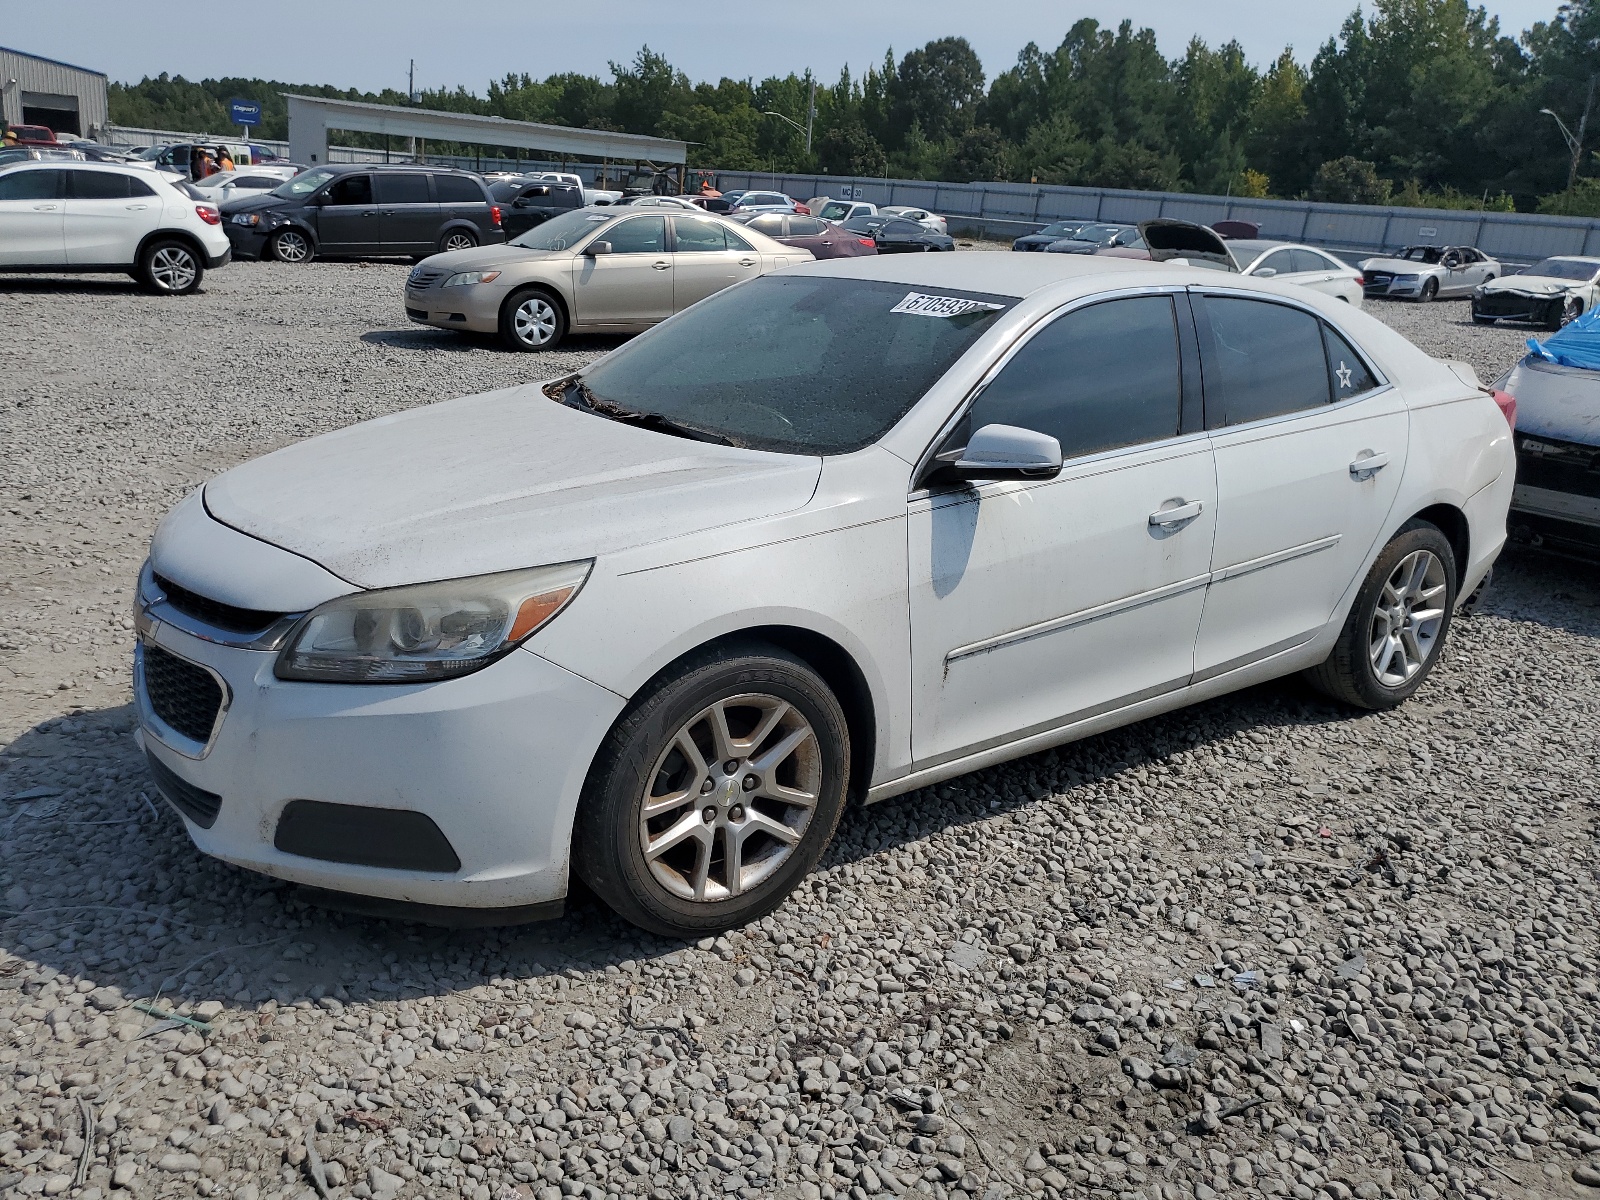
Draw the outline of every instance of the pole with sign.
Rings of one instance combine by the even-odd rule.
[[[259,102],[236,98],[230,100],[229,106],[231,123],[241,127],[244,136],[248,136],[249,129],[261,124],[262,107]]]

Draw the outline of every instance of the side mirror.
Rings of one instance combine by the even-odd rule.
[[[1253,272],[1253,275],[1258,278],[1271,278],[1276,276],[1278,272],[1275,268],[1262,268]]]
[[[590,243],[585,249],[584,254],[589,257],[594,257],[602,255],[607,255],[612,253],[612,244],[608,241],[595,241]]]
[[[527,197],[518,197],[513,202],[513,208],[525,208],[532,207],[533,203],[531,199]]]
[[[958,478],[971,481],[996,480],[1036,480],[1053,478],[1061,472],[1063,459],[1058,439],[1029,429],[999,424],[982,426],[973,434],[965,447],[940,454],[936,459]]]

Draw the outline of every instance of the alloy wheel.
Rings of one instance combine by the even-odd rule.
[[[179,246],[165,246],[155,251],[150,260],[149,273],[156,286],[164,291],[181,292],[194,285],[197,273],[197,265],[192,253]]]
[[[701,903],[738,897],[770,878],[790,858],[809,826],[822,792],[822,753],[816,733],[799,708],[773,695],[750,693],[715,701],[680,727],[654,765],[641,800],[639,835],[643,856],[657,882],[675,896]]]
[[[1564,326],[1577,319],[1582,313],[1581,303],[1575,299],[1570,299],[1564,305],[1559,322]]]
[[[277,235],[274,244],[276,257],[281,261],[289,263],[298,263],[306,261],[310,256],[310,244],[303,234],[292,231],[286,231]]]
[[[535,295],[527,298],[518,305],[513,314],[512,327],[518,340],[529,346],[537,347],[548,343],[555,334],[558,322],[557,313],[549,301],[543,297]]]
[[[477,243],[470,235],[457,231],[446,238],[443,247],[446,252],[463,250],[475,247]]]
[[[1430,550],[1417,550],[1401,559],[1385,583],[1377,599],[1369,637],[1370,660],[1377,682],[1388,688],[1400,688],[1422,669],[1436,650],[1446,614],[1444,604],[1448,593],[1447,572],[1441,559]]]

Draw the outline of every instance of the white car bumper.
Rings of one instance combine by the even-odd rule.
[[[273,672],[275,653],[213,644],[159,621],[145,621],[136,655],[135,693],[142,737],[157,782],[202,852],[264,874],[330,890],[427,905],[488,909],[555,904],[566,894],[571,821],[593,753],[625,703],[621,697],[523,649],[471,675],[430,685],[348,685],[278,681]],[[222,701],[206,740],[186,736],[157,715],[160,709],[197,734]],[[208,690],[195,666],[209,672],[219,690]]]

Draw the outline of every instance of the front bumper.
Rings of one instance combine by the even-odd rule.
[[[254,260],[262,258],[269,234],[254,226],[242,226],[230,224],[225,216],[224,221],[224,229],[231,245],[232,253],[235,258],[242,260]]]
[[[1472,315],[1479,320],[1514,320],[1546,324],[1560,313],[1565,300],[1565,296],[1532,296],[1506,292],[1486,293],[1472,297]]]
[[[1424,283],[1421,279],[1404,281],[1396,279],[1387,279],[1373,280],[1369,278],[1363,288],[1364,298],[1387,298],[1414,299],[1420,297]]]
[[[509,291],[507,287],[479,284],[463,287],[447,288],[436,286],[418,290],[408,286],[405,293],[405,305],[408,318],[414,322],[439,328],[491,333],[498,332],[500,307]]]
[[[510,909],[555,902],[566,894],[572,816],[593,754],[625,703],[622,698],[522,648],[472,675],[429,685],[350,685],[284,682],[273,676],[275,653],[214,644],[161,621],[144,620],[136,657],[135,695],[142,740],[160,784],[201,851],[260,873],[336,892],[451,908]],[[185,737],[155,715],[142,664],[149,644],[212,674],[223,686],[224,704],[206,745]],[[310,856],[340,852],[354,837],[364,849],[350,856],[400,865],[380,866]]]

